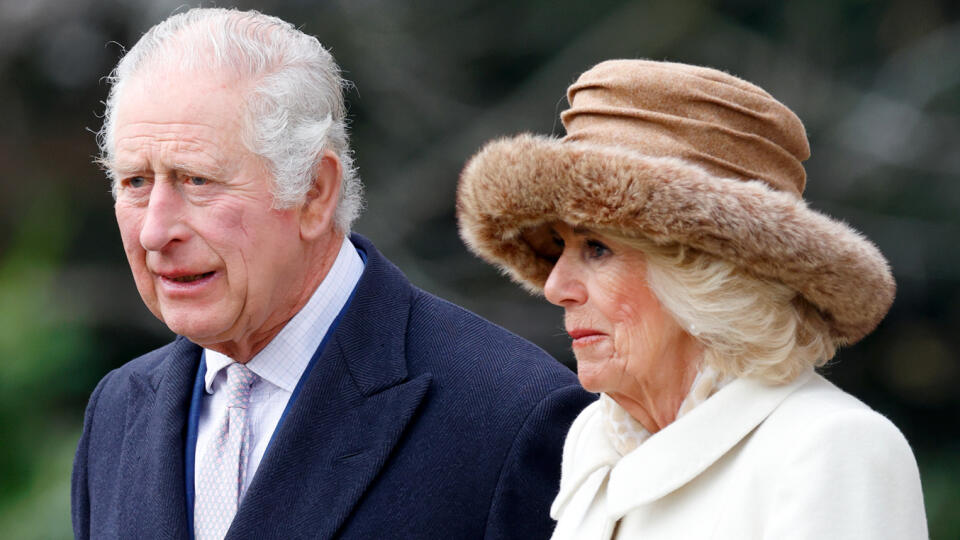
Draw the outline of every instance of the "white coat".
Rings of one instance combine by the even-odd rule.
[[[550,511],[558,523],[553,538],[585,540],[615,538],[660,539],[890,539],[903,540],[922,539],[928,536],[918,468],[911,451],[900,431],[887,419],[810,370],[786,386],[770,386],[747,379],[735,380],[621,459],[605,434],[598,402],[586,408],[575,421],[565,443],[560,491]]]

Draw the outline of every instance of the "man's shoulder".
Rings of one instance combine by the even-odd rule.
[[[535,344],[461,306],[417,288],[411,308],[410,325],[413,333],[419,328],[426,338],[441,341],[449,341],[451,346],[462,348],[483,345],[485,353],[504,354],[510,356],[520,355],[537,361],[549,360],[550,364],[559,364],[556,360]],[[433,328],[436,332],[424,332],[428,328]]]
[[[525,387],[529,390],[547,390],[561,386],[579,385],[572,371],[535,344],[460,306],[421,290],[417,289],[412,303],[408,331],[408,346],[413,356],[435,357],[443,365],[432,368],[456,376],[468,375],[476,382],[486,379],[501,385]]]
[[[460,306],[416,287],[383,255],[378,252],[370,241],[355,233],[350,239],[366,253],[368,258],[367,279],[361,279],[360,289],[367,296],[390,296],[401,298],[402,312],[399,308],[392,315],[407,315],[406,346],[414,358],[443,357],[445,365],[456,364],[466,368],[476,365],[487,370],[495,365],[512,372],[544,371],[572,384],[577,382],[572,372],[536,345]]]
[[[416,287],[366,239],[355,234],[352,239],[368,256],[367,268],[357,290],[366,301],[358,303],[355,312],[365,316],[361,326],[353,326],[353,332],[370,326],[404,333],[402,343],[408,376],[413,377],[428,373],[434,381],[435,395],[440,401],[461,399],[466,395],[477,406],[500,406],[507,409],[528,410],[559,389],[578,395],[589,396],[581,388],[573,372],[536,345],[460,306]],[[378,317],[405,318],[404,324],[382,324],[369,321]]]

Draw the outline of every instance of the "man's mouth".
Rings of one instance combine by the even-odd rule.
[[[215,273],[212,271],[209,272],[175,277],[167,277],[169,280],[180,283],[190,283],[213,275]]]

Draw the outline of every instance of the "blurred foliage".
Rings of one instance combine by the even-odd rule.
[[[960,538],[960,519],[952,504],[960,490],[960,363],[957,356],[960,324],[960,152],[960,6],[947,0],[662,0],[526,1],[261,0],[236,2],[289,20],[329,45],[355,88],[348,96],[357,163],[367,186],[368,209],[357,225],[420,286],[462,304],[540,344],[563,362],[572,363],[558,310],[522,291],[466,252],[456,233],[453,202],[456,179],[463,162],[488,138],[523,131],[563,134],[556,116],[565,106],[564,91],[578,74],[604,58],[637,57],[674,60],[719,67],[759,84],[796,111],[806,124],[812,147],[806,196],[813,207],[847,221],[877,243],[890,260],[900,288],[892,312],[872,336],[838,354],[824,374],[896,422],[913,445],[920,465],[932,538]],[[0,430],[0,530],[5,538],[69,538],[69,469],[87,395],[105,372],[169,340],[171,334],[142,307],[124,260],[105,178],[91,163],[106,87],[101,78],[144,30],[182,6],[182,0],[0,0],[0,171]]]

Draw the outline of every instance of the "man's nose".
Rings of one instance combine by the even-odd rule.
[[[544,286],[544,294],[547,300],[556,305],[567,308],[584,303],[588,297],[585,285],[578,276],[573,264],[569,260],[569,256],[565,252],[558,260],[548,277]]]
[[[188,229],[184,223],[184,202],[181,194],[173,185],[158,180],[151,190],[150,196],[146,209],[146,213],[140,233],[140,242],[143,248],[148,251],[161,251],[171,244],[185,239]]]

